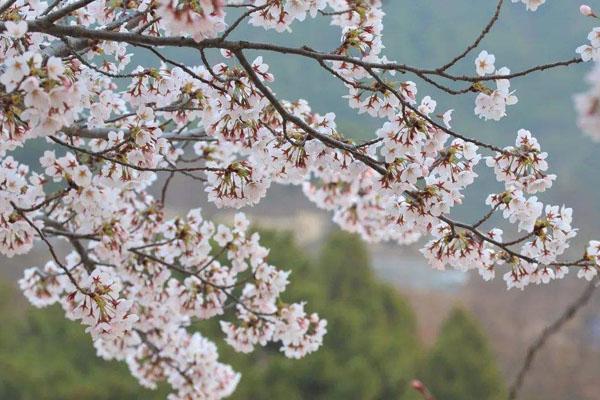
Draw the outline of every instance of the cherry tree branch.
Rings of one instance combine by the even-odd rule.
[[[465,57],[473,50],[477,48],[486,35],[490,32],[492,28],[499,19],[500,13],[504,0],[499,0],[495,9],[495,12],[490,20],[473,43],[466,48],[463,52],[454,58],[449,62],[438,69],[440,72],[445,71],[454,65],[459,61]]]
[[[40,238],[46,245],[53,259],[58,266],[62,269],[76,289],[83,294],[88,294],[88,291],[83,289],[72,274],[72,273],[60,260],[54,248],[54,247],[46,237],[42,230],[31,220],[27,217],[25,212],[20,209],[12,202],[11,203],[12,206],[26,223],[34,229]]]
[[[516,399],[536,356],[549,339],[555,334],[568,322],[589,302],[598,286],[598,280],[594,279],[573,303],[566,308],[559,318],[554,321],[551,325],[547,326],[532,344],[528,348],[524,361],[514,381],[509,390],[509,400],[514,400]]]
[[[382,63],[370,62],[339,54],[318,52],[304,47],[296,48],[264,43],[241,41],[230,41],[219,39],[205,39],[198,42],[186,37],[157,37],[128,32],[118,32],[101,29],[90,29],[79,26],[56,25],[46,21],[35,20],[28,23],[29,31],[44,33],[57,37],[70,37],[95,40],[102,40],[129,43],[135,45],[162,46],[202,49],[214,48],[219,49],[227,49],[232,51],[241,50],[261,50],[285,54],[291,54],[322,61],[341,61],[365,68],[388,71],[409,72],[426,75],[436,75],[454,81],[478,82],[519,77],[553,68],[568,66],[582,62],[581,58],[577,57],[572,59],[534,66],[524,70],[506,75],[470,76],[457,76],[435,69],[424,69],[404,64],[392,63]],[[5,29],[4,23],[0,23],[0,32]]]

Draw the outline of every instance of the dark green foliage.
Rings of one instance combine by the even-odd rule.
[[[446,400],[484,400],[506,399],[506,389],[489,346],[486,338],[477,324],[463,309],[457,308],[452,313],[444,324],[435,346],[428,358],[424,375],[424,380],[436,398]]]
[[[0,399],[21,400],[75,400],[164,399],[167,394],[143,390],[129,373],[125,364],[116,362],[107,362],[97,358],[90,338],[80,324],[65,320],[63,311],[57,306],[50,309],[37,310],[16,300],[20,296],[15,289],[3,284],[0,290],[0,314],[2,318],[0,325]]]

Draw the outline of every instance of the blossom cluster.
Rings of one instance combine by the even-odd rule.
[[[495,91],[481,84],[476,88],[480,93],[476,96],[474,113],[478,116],[486,120],[490,120],[498,121],[506,116],[506,107],[516,104],[518,100],[514,93],[510,91],[510,81],[507,79],[496,79],[496,87]],[[510,74],[510,71],[506,66],[496,70],[494,65],[495,61],[495,56],[484,50],[479,55],[475,61],[476,71],[479,76],[493,75],[494,76],[505,76]]]
[[[517,132],[516,147],[505,147],[502,152],[487,158],[486,162],[489,167],[493,167],[497,180],[505,183],[506,189],[512,186],[531,194],[544,191],[552,186],[552,182],[556,179],[556,175],[546,173],[548,166],[546,159],[548,155],[546,152],[542,152],[538,142],[529,131],[522,129]]]
[[[537,10],[539,6],[543,5],[546,1],[547,0],[510,0],[514,3],[520,2],[524,4],[527,10],[531,11],[535,11]]]
[[[576,53],[580,54],[581,58],[584,62],[592,61],[600,61],[600,27],[594,27],[589,33],[587,37],[589,44],[585,44],[580,46],[576,49]]]
[[[596,65],[586,76],[586,80],[590,86],[587,92],[578,94],[574,96],[575,107],[578,117],[578,127],[595,141],[600,140],[600,114],[598,105],[600,101],[600,67],[597,66],[600,59],[600,27],[595,27],[589,32],[588,36],[589,44],[579,46],[576,51],[580,56],[582,62],[594,61]],[[587,5],[581,5],[580,10],[582,15],[589,17],[598,18],[591,7]]]
[[[423,70],[392,62],[383,53],[383,7],[380,0],[256,0],[252,1],[196,0],[42,2],[17,0],[0,10],[0,254],[10,257],[30,252],[36,242],[48,247],[52,259],[42,267],[27,268],[19,285],[34,306],[62,305],[67,318],[80,321],[90,334],[100,357],[124,361],[141,384],[152,389],[165,380],[174,388],[169,399],[220,399],[233,393],[241,375],[219,361],[217,346],[195,329],[195,321],[217,318],[227,343],[241,353],[275,342],[285,356],[299,359],[319,349],[328,325],[301,302],[288,304],[283,300],[290,273],[269,264],[268,252],[242,212],[235,215],[232,225],[218,224],[204,218],[197,207],[181,217],[168,217],[169,182],[176,175],[203,189],[207,200],[219,208],[241,208],[259,204],[273,184],[297,185],[316,206],[331,212],[334,223],[370,242],[393,241],[406,245],[423,239],[422,254],[435,269],[477,270],[486,281],[501,272],[509,288],[551,282],[576,267],[578,277],[593,280],[600,266],[600,243],[591,240],[580,260],[571,263],[561,259],[578,231],[572,225],[572,210],[565,206],[545,205],[534,195],[551,187],[555,179],[536,138],[524,128],[517,132],[515,145],[501,148],[452,131],[453,109],[438,111],[437,100],[420,92],[415,81],[421,79],[453,94],[458,92],[433,80],[438,77],[456,78],[446,68]],[[316,61],[344,87],[349,108],[373,118],[379,127],[373,139],[360,144],[344,136],[333,113],[316,113],[304,99],[283,100],[269,86],[276,78],[263,56],[247,59],[247,50],[266,49],[303,56]],[[240,22],[282,33],[307,18],[325,17],[340,31],[340,44],[329,53],[228,39]],[[506,107],[516,104],[509,68],[495,69],[495,55],[483,50],[475,60],[475,73],[464,93],[475,92],[475,116],[496,122],[506,116]],[[473,225],[455,221],[449,216],[483,169],[482,158],[495,175],[502,188],[488,196],[489,213]],[[583,131],[600,137],[598,72],[591,74],[592,91],[576,99]],[[35,144],[47,145],[34,166],[18,162],[15,150]],[[195,51],[195,62],[185,65],[163,47],[181,47]],[[65,258],[53,250],[59,239],[71,249]],[[521,0],[533,12],[544,0]],[[137,58],[144,59],[144,65],[131,66]]]
[[[5,156],[0,163],[0,253],[9,257],[16,255],[29,253],[33,246],[36,232],[34,227],[30,226],[23,217],[16,212],[15,206],[34,211],[44,198],[43,177],[35,173],[30,174],[29,167],[16,161],[12,156]],[[36,220],[37,225],[41,223]]]
[[[573,97],[578,118],[577,120],[579,128],[593,140],[596,141],[600,141],[600,67],[596,64],[593,69],[587,74],[586,79],[590,86],[587,92],[578,94]]]
[[[288,283],[288,274],[267,263],[268,250],[259,244],[259,235],[247,233],[249,222],[242,213],[236,214],[232,228],[205,220],[198,209],[191,210],[185,218],[165,220],[152,199],[140,202],[126,194],[121,194],[120,221],[101,227],[98,241],[90,244],[85,253],[72,252],[61,267],[51,260],[42,270],[36,267],[28,269],[19,283],[24,293],[34,306],[43,307],[57,303],[61,304],[68,318],[81,321],[87,328],[101,357],[126,361],[132,373],[145,386],[152,388],[165,379],[176,389],[176,398],[208,398],[223,397],[232,392],[240,376],[218,360],[217,347],[197,332],[189,333],[188,328],[193,321],[220,316],[226,339],[236,350],[247,352],[255,345],[264,346],[270,342],[280,342],[282,351],[287,357],[299,358],[318,349],[326,332],[326,321],[319,319],[317,314],[306,314],[303,303],[285,304],[280,298]],[[74,220],[65,225],[74,231],[81,227]],[[227,313],[230,304],[236,307],[234,313]],[[153,212],[153,217],[141,218]]]
[[[186,0],[182,1],[178,0],[160,0],[158,11],[163,18],[162,24],[166,32],[171,35],[186,35],[192,32],[192,37],[198,41],[207,38],[215,37],[226,28],[224,6],[223,0]]]

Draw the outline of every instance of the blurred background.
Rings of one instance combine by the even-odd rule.
[[[415,378],[425,381],[438,400],[505,399],[530,343],[583,291],[585,284],[572,275],[549,286],[507,291],[501,277],[487,284],[475,273],[433,271],[418,253],[419,245],[404,248],[394,244],[367,245],[355,237],[337,232],[327,213],[318,211],[295,187],[274,186],[260,206],[245,210],[270,248],[271,263],[292,271],[288,299],[307,299],[309,306],[330,321],[323,349],[301,361],[288,361],[273,347],[248,355],[234,354],[220,338],[216,324],[199,324],[198,329],[217,340],[223,359],[243,374],[235,399],[417,399],[408,384]],[[66,321],[60,309],[32,310],[15,286],[24,268],[45,263],[47,255],[41,248],[25,256],[0,261],[0,399],[164,399],[166,391],[151,392],[141,389],[123,365],[98,360],[90,340],[80,325]],[[520,103],[507,109],[508,117],[497,123],[480,121],[473,114],[474,94],[451,98],[410,76],[396,76],[419,83],[419,99],[429,94],[438,101],[438,111],[455,108],[453,129],[501,146],[513,145],[518,128],[530,129],[548,154],[551,171],[559,176],[552,189],[540,196],[544,202],[574,207],[574,225],[581,229],[571,247],[579,253],[587,240],[600,237],[600,159],[597,155],[600,148],[577,129],[571,95],[586,89],[583,78],[590,64],[548,71],[511,81]],[[471,43],[492,15],[496,1],[448,0],[385,1],[384,53],[393,61],[425,67],[441,66]],[[548,1],[536,13],[526,12],[522,4],[506,3],[498,23],[480,47],[496,55],[496,66],[519,70],[534,65],[572,58],[576,47],[584,43],[594,20],[580,16],[577,1]],[[535,361],[519,398],[526,400],[600,399],[600,293],[550,341]],[[272,86],[282,99],[306,98],[317,113],[335,112],[341,132],[358,139],[369,139],[384,121],[357,114],[346,106],[345,88],[317,65],[288,55],[262,54],[277,78]],[[262,30],[243,26],[233,37],[329,50],[339,44],[339,31],[322,17],[294,26],[294,32],[274,36]],[[228,221],[232,214],[219,212],[206,203],[203,189],[180,179],[172,186],[169,212],[171,216],[201,205],[205,215]],[[477,171],[481,177],[467,193],[468,201],[452,212],[459,218],[474,222],[486,209],[484,198],[501,187],[483,163]],[[35,166],[42,144],[18,155]],[[473,75],[475,51],[455,70]],[[186,63],[197,66],[201,62],[187,54],[174,54]],[[143,54],[137,54],[137,62],[152,62]]]

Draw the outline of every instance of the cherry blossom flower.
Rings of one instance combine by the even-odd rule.
[[[546,2],[546,0],[510,0],[514,3],[521,2],[525,5],[527,10],[532,11],[536,11],[539,7],[540,6]]]
[[[579,9],[580,13],[584,16],[595,16],[595,15],[592,9],[589,5],[583,4],[581,4]]]
[[[18,39],[24,37],[27,32],[28,28],[26,21],[22,20],[17,22],[9,21],[5,22],[6,31],[11,38]]]
[[[479,76],[483,76],[494,73],[495,69],[494,62],[495,64],[495,57],[493,54],[489,54],[487,51],[483,50],[476,59],[475,62],[476,67],[476,71]]]

